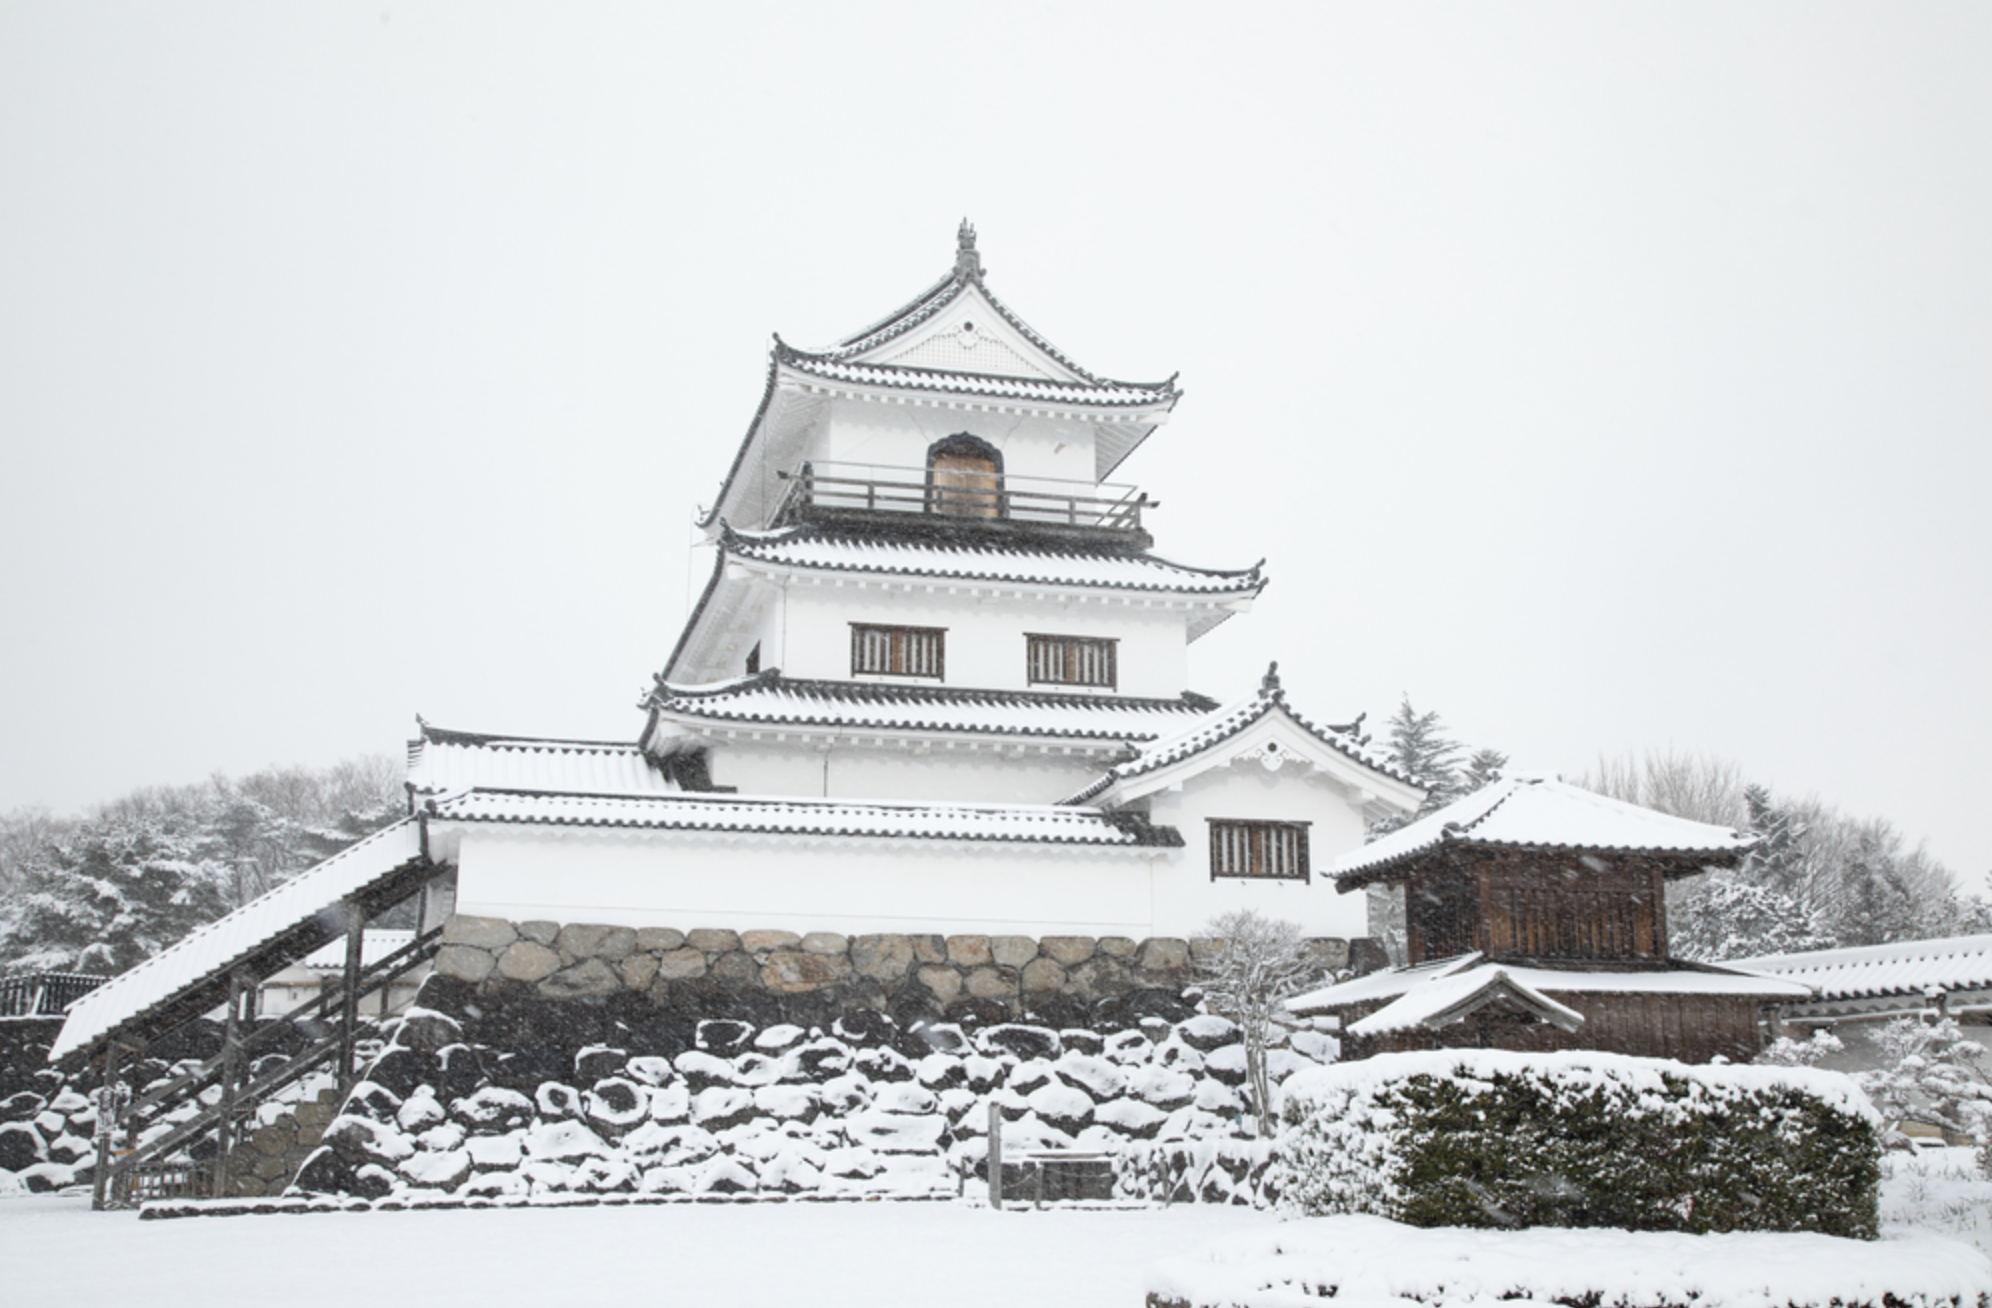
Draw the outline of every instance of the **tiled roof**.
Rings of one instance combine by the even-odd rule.
[[[285,936],[312,925],[347,897],[365,890],[413,862],[425,859],[421,828],[416,819],[408,817],[360,841],[216,921],[198,929],[164,951],[113,978],[74,1002],[48,1057],[52,1062],[84,1049],[114,1029],[204,986]]]
[[[844,535],[819,528],[802,527],[765,532],[724,532],[721,547],[737,557],[785,566],[832,571],[1227,596],[1254,595],[1266,585],[1261,563],[1244,570],[1205,570],[1177,564],[1146,554],[1031,547],[1000,542],[972,544]]]
[[[1755,841],[1732,829],[1688,820],[1620,801],[1549,777],[1519,776],[1500,780],[1336,860],[1331,870],[1338,882],[1349,888],[1374,881],[1442,845],[1500,846],[1613,853],[1700,856],[1703,864],[1729,864]]]
[[[1079,845],[1111,847],[1180,847],[1183,841],[1174,828],[1150,825],[1144,816],[1047,805],[906,804],[707,795],[660,797],[553,795],[524,792],[479,790],[430,800],[430,811],[440,820],[611,828]]]
[[[660,682],[646,702],[656,713],[677,721],[787,725],[805,727],[1123,742],[1150,739],[1210,710],[1212,701],[1188,693],[1177,699],[1144,698],[787,679],[774,669],[743,678],[698,687]]]
[[[590,793],[639,794],[669,793],[677,788],[643,753],[638,744],[494,736],[443,730],[422,722],[420,738],[409,742],[407,782],[418,793],[433,793],[482,786]]]
[[[1130,780],[1200,754],[1241,732],[1276,710],[1324,745],[1377,772],[1416,787],[1417,781],[1393,767],[1386,758],[1367,748],[1356,732],[1360,722],[1322,728],[1292,708],[1280,683],[1276,663],[1270,666],[1258,689],[1252,695],[1206,714],[1202,720],[1139,747],[1130,758],[1108,770],[1103,776],[1066,800],[1070,803],[1084,803],[1122,781]]]
[[[1071,405],[1093,408],[1145,408],[1172,405],[1180,394],[1172,383],[1067,382],[883,364],[850,363],[777,344],[777,359],[784,365],[806,375],[849,384],[985,397],[1056,406]]]
[[[1395,968],[1332,985],[1287,1000],[1289,1009],[1298,1014],[1322,1013],[1382,999],[1431,993],[1430,1011],[1436,1012],[1468,994],[1479,974],[1497,968],[1518,985],[1547,995],[1612,994],[1748,995],[1770,1000],[1810,997],[1811,990],[1802,984],[1701,965],[1674,964],[1664,969],[1557,969],[1494,964],[1476,952],[1411,967]],[[1407,1015],[1426,1005],[1422,1001],[1399,1011]]]
[[[1984,934],[1871,946],[1842,948],[1730,960],[1724,966],[1812,985],[1822,1001],[1992,988],[1992,935]]]

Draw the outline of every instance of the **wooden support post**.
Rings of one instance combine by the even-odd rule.
[[[115,1038],[107,1044],[102,1085],[97,1095],[97,1118],[95,1126],[95,1165],[93,1174],[92,1207],[93,1211],[104,1211],[110,1204],[110,1168],[115,1139],[118,1111],[117,1088],[121,1046]]]
[[[988,1107],[988,1145],[986,1163],[989,1188],[989,1200],[992,1208],[1001,1209],[1003,1203],[1002,1114],[1000,1105],[992,1099]]]
[[[356,1078],[355,1051],[365,918],[358,904],[349,901],[347,905],[347,933],[341,997],[341,1041],[339,1061],[339,1083],[342,1096],[350,1090]]]
[[[250,984],[244,971],[238,970],[230,975],[229,999],[224,1023],[220,1096],[215,1132],[216,1148],[212,1165],[211,1196],[217,1199],[227,1197],[228,1163],[233,1141],[236,1093],[241,1080],[242,1041],[241,1016],[244,1005],[244,995]]]

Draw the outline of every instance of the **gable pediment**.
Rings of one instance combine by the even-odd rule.
[[[1089,380],[1054,358],[1015,327],[990,302],[977,283],[967,283],[950,304],[914,329],[854,356],[849,361],[941,371],[1076,383]]]

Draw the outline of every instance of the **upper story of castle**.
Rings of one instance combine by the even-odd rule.
[[[1110,480],[1117,468],[1166,418],[1180,396],[1173,377],[1161,382],[1122,382],[1090,373],[1052,345],[988,291],[972,226],[962,223],[954,267],[938,283],[887,317],[822,351],[799,350],[776,337],[763,401],[713,506],[700,519],[706,532],[812,526],[869,534],[944,536],[1015,547],[1060,544],[1083,549],[1137,552],[1151,545],[1143,519],[1150,502],[1136,487]]]

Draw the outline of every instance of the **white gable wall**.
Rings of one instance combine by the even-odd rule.
[[[879,465],[925,471],[928,449],[941,440],[964,433],[980,438],[1002,453],[1005,477],[1056,478],[1088,483],[1095,481],[1094,429],[1091,423],[969,410],[929,404],[888,405],[853,399],[837,399],[829,406],[827,423],[812,443],[812,460]]]

